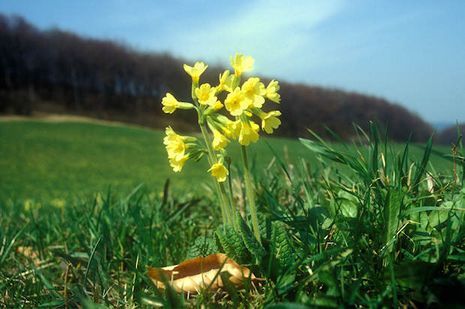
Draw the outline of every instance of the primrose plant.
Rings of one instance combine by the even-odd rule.
[[[197,62],[192,66],[184,64],[184,69],[192,78],[191,102],[179,102],[170,92],[162,99],[163,111],[170,114],[179,109],[197,111],[198,123],[202,136],[200,140],[196,137],[179,135],[170,127],[166,127],[166,136],[164,140],[170,165],[175,172],[180,172],[186,162],[190,159],[198,160],[205,154],[208,158],[210,166],[209,171],[213,177],[220,203],[223,223],[238,227],[236,211],[230,188],[224,184],[231,181],[227,149],[231,141],[237,141],[241,146],[242,163],[244,168],[244,181],[254,236],[260,241],[259,229],[255,201],[255,194],[250,174],[247,156],[247,146],[258,141],[260,129],[268,134],[272,134],[274,129],[278,128],[281,122],[278,117],[282,114],[276,110],[265,112],[263,108],[267,100],[276,103],[280,103],[279,86],[278,81],[272,80],[266,87],[258,77],[249,77],[241,84],[244,73],[253,70],[254,58],[237,53],[231,60],[231,65],[234,71],[226,70],[219,76],[219,82],[217,86],[213,86],[208,83],[200,84],[200,77],[206,70],[208,66],[202,62]],[[261,125],[257,124],[255,119],[260,121]]]

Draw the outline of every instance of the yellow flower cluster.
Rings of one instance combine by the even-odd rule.
[[[219,82],[217,86],[213,86],[208,83],[200,84],[200,77],[206,70],[208,66],[202,62],[197,62],[192,66],[184,64],[184,69],[192,80],[192,95],[193,103],[179,102],[170,92],[162,99],[163,111],[167,113],[172,113],[177,109],[195,109],[198,114],[200,127],[207,143],[204,153],[208,153],[211,166],[209,170],[219,183],[225,181],[229,172],[223,163],[227,147],[231,140],[237,140],[241,145],[245,146],[258,141],[260,128],[269,135],[282,124],[279,118],[281,113],[276,110],[266,112],[262,110],[267,100],[276,103],[280,103],[279,83],[273,79],[267,86],[257,77],[249,77],[241,85],[242,74],[251,71],[254,65],[254,59],[250,56],[245,56],[237,53],[230,61],[234,72],[226,69],[219,77]],[[164,142],[166,146],[170,163],[174,171],[179,171],[190,156],[186,152],[185,137],[176,134],[171,128],[167,128]],[[255,122],[254,116],[261,122],[261,126]],[[207,127],[214,139],[209,138]]]
[[[167,151],[170,165],[173,169],[174,172],[180,172],[182,169],[185,163],[189,158],[190,154],[186,152],[190,146],[195,145],[187,142],[194,142],[197,140],[193,137],[185,136],[178,135],[171,127],[167,127],[165,131],[166,135],[164,139],[164,143]]]

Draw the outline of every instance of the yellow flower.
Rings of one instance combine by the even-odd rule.
[[[34,204],[33,204],[32,200],[28,199],[26,201],[25,199],[23,206],[25,211],[31,211],[29,210],[33,209]]]
[[[240,116],[243,112],[247,108],[249,104],[247,100],[245,100],[244,96],[239,87],[236,87],[236,88],[233,92],[229,93],[225,100],[225,106],[232,116]]]
[[[223,134],[221,134],[218,130],[214,129],[213,132],[213,138],[212,145],[214,149],[214,150],[218,150],[223,149],[228,145],[229,141]]]
[[[234,68],[236,76],[240,76],[243,72],[247,72],[253,70],[254,60],[251,56],[245,56],[241,54],[237,54],[233,57],[231,57],[231,66]]]
[[[189,158],[189,154],[185,154],[184,156],[178,157],[169,158],[169,162],[171,167],[172,167],[174,172],[180,172],[182,169],[185,163]]]
[[[259,132],[259,126],[255,123],[252,121],[248,121],[246,122],[241,122],[241,124],[239,136],[238,140],[240,144],[246,146],[257,141],[258,141],[259,137],[258,130]]]
[[[219,109],[223,108],[224,105],[219,101],[218,101],[211,106],[215,111],[221,110]]]
[[[179,104],[179,103],[174,96],[169,93],[167,93],[165,97],[162,100],[163,109],[162,107],[163,112],[171,114],[172,113],[176,110]]]
[[[279,91],[280,87],[278,83],[278,81],[272,80],[269,84],[266,89],[266,97],[270,100],[276,103],[280,103],[280,99],[281,100],[280,96],[277,92]]]
[[[202,62],[196,62],[193,67],[189,66],[186,64],[183,65],[184,70],[191,76],[193,83],[198,83],[199,81],[200,76],[204,73],[208,66],[208,65]]]
[[[215,95],[216,90],[213,86],[213,89],[210,84],[206,83],[200,86],[200,88],[196,88],[195,90],[195,94],[198,100],[201,105],[212,105],[216,103],[217,99]]]
[[[54,207],[63,209],[65,206],[65,201],[62,199],[55,199],[51,200],[50,204]]]
[[[221,92],[223,90],[227,90],[225,91],[231,92],[233,87],[234,75],[230,75],[230,71],[229,70],[225,70],[222,74],[219,75],[219,84],[217,87],[217,92]]]
[[[204,116],[209,115],[213,113],[218,111],[223,108],[224,105],[219,100],[214,103],[215,104],[210,105],[206,110],[205,109]]]
[[[165,130],[166,135],[164,139],[164,144],[165,144],[169,159],[173,159],[177,161],[180,161],[185,155],[186,147],[187,149],[185,142],[186,137],[176,134],[172,128],[168,126]]]
[[[230,139],[235,139],[239,136],[240,126],[240,122],[239,120],[233,121],[228,118],[228,117],[221,115],[216,115],[216,119],[220,124],[221,130],[224,135]]]
[[[222,163],[214,163],[209,170],[210,171],[212,176],[216,178],[218,182],[224,182],[229,174],[228,170],[226,168]]]
[[[266,92],[264,84],[260,82],[260,79],[256,77],[250,77],[242,86],[242,93],[243,91],[245,97],[249,102],[249,106],[254,106],[252,107],[260,108],[262,107],[265,100],[263,96],[267,93]]]
[[[230,122],[225,129],[225,134],[232,139],[237,139],[239,136],[241,128],[241,124],[240,120],[236,120],[238,121],[230,121]],[[226,130],[227,128],[227,131]],[[227,135],[226,133],[227,132]]]
[[[223,133],[229,138],[232,139],[236,139],[239,137],[241,126],[240,120],[236,120],[238,121],[229,121],[225,126],[223,129]]]
[[[167,93],[165,97],[162,99],[162,103],[163,107],[162,109],[165,113],[169,113],[169,114],[173,113],[176,109],[192,109],[193,105],[190,103],[183,102],[179,102],[174,96],[169,93]]]
[[[264,113],[262,117],[262,125],[261,123],[262,128],[266,133],[271,134],[272,134],[274,129],[276,129],[280,126],[281,122],[279,118],[276,118],[281,115],[281,111],[270,111],[272,112]]]

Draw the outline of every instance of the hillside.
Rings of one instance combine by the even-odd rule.
[[[188,76],[182,71],[182,63],[193,61],[178,59],[166,54],[141,52],[114,41],[88,38],[57,29],[40,30],[21,18],[0,15],[0,113],[28,115],[37,112],[66,113],[134,123],[157,128],[165,127],[167,119],[160,109],[160,100],[168,90],[181,99],[188,99],[190,88]],[[431,126],[410,111],[385,99],[349,92],[281,81],[283,124],[277,133],[282,136],[296,137],[306,133],[309,128],[325,136],[327,127],[346,140],[352,138],[354,122],[366,129],[370,120],[377,121],[381,127],[388,128],[388,134],[393,140],[406,141],[412,133],[412,141],[424,141],[432,132]],[[188,114],[178,113],[175,119],[178,128],[192,131]],[[210,67],[205,77],[207,81],[215,82],[222,68]]]
[[[189,161],[181,173],[174,173],[169,166],[163,144],[164,132],[116,123],[110,123],[74,117],[50,117],[45,119],[30,120],[0,117],[0,199],[4,197],[41,199],[69,196],[79,196],[106,191],[111,188],[115,192],[127,194],[136,186],[143,183],[149,191],[161,192],[166,179],[171,178],[172,190],[179,192],[198,192],[205,194],[204,186],[210,184],[209,177],[205,178],[205,171],[209,168],[204,160],[199,163]],[[276,168],[279,162],[272,158],[276,154],[280,159],[299,167],[305,159],[311,168],[317,168],[318,162],[313,154],[295,139],[273,138],[264,138],[251,147],[251,158],[258,176],[272,166]],[[438,170],[445,171],[451,168],[449,162],[433,154],[431,159]],[[423,149],[411,147],[411,155],[415,158],[421,158]],[[230,150],[233,157],[239,157],[239,144],[233,146]],[[441,153],[448,153],[449,149],[442,147],[434,147]],[[396,151],[402,152],[402,147],[395,146]],[[346,149],[341,145],[334,145],[338,149]],[[274,153],[270,151],[270,147],[274,148]],[[260,161],[256,158],[260,153]]]
[[[0,198],[5,197],[42,199],[42,198],[89,194],[96,192],[104,192],[109,189],[126,194],[140,184],[144,184],[150,191],[161,192],[165,181],[170,177],[173,190],[177,192],[206,192],[203,186],[210,184],[210,178],[204,178],[208,167],[206,161],[187,163],[182,173],[174,173],[170,168],[163,143],[164,132],[116,123],[112,123],[73,118],[57,117],[40,120],[8,119],[0,119]],[[272,147],[280,157],[295,161],[299,158],[306,158],[313,162],[313,156],[296,140],[277,138],[267,138],[252,147],[251,157],[261,171],[272,161],[273,155],[269,150],[268,145]],[[239,145],[233,145],[231,151],[236,157],[240,155]],[[255,160],[255,155],[258,151],[261,155],[261,160]]]

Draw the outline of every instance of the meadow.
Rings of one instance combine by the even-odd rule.
[[[12,121],[0,121],[0,197],[14,199],[50,200],[56,198],[81,197],[104,192],[111,191],[129,194],[136,186],[143,184],[149,191],[161,193],[165,182],[169,177],[173,189],[179,193],[197,193],[202,195],[206,192],[203,187],[211,182],[204,174],[208,167],[205,161],[187,164],[182,174],[173,172],[168,163],[163,143],[164,132],[141,127],[93,122],[32,120],[14,120]],[[252,163],[256,173],[261,173],[263,169],[276,164],[275,156],[291,164],[304,160],[314,167],[318,164],[315,155],[307,149],[296,139],[274,138],[270,137],[260,141],[251,148]],[[451,171],[452,164],[437,154],[432,154],[431,159],[435,168],[444,171]],[[423,150],[420,145],[411,149],[412,158],[420,158]],[[449,147],[439,146],[434,148],[441,154],[451,153]],[[233,145],[231,156],[237,158],[240,151],[238,145]],[[402,145],[393,145],[394,151],[402,151]],[[343,144],[334,144],[335,149],[344,149]]]
[[[2,121],[0,125],[0,177],[2,181],[0,196],[12,198],[31,199],[45,199],[78,196],[111,190],[128,194],[141,183],[153,192],[162,192],[165,182],[169,177],[177,193],[193,192],[202,193],[202,186],[210,182],[204,173],[208,168],[206,162],[187,164],[182,174],[174,173],[169,166],[163,142],[164,132],[140,127],[77,122],[23,121]],[[273,154],[268,147],[272,147],[281,157],[314,159],[297,140],[271,138],[257,144],[252,153],[252,160],[256,160],[256,168],[261,169],[267,166],[273,158]],[[233,155],[239,153],[239,146],[232,150]],[[260,159],[255,155],[260,153]]]
[[[163,132],[128,126],[93,123],[32,121],[0,121],[0,307],[144,307],[161,306],[174,308],[208,306],[290,308],[355,306],[359,307],[463,305],[465,282],[465,205],[463,149],[458,148],[453,153],[446,147],[384,143],[374,128],[369,139],[357,145],[323,142],[314,137],[302,141],[276,138],[264,139],[251,147],[262,243],[256,243],[247,224],[242,224],[239,231],[221,225],[219,211],[205,163],[188,162],[182,174],[174,174],[169,167],[162,142]],[[219,291],[202,290],[198,295],[181,295],[171,289],[157,290],[147,276],[147,266],[161,266],[179,263],[186,258],[222,251],[266,280],[257,285],[246,284],[241,288],[228,287]],[[237,209],[244,209],[244,192],[237,167],[233,181]]]

